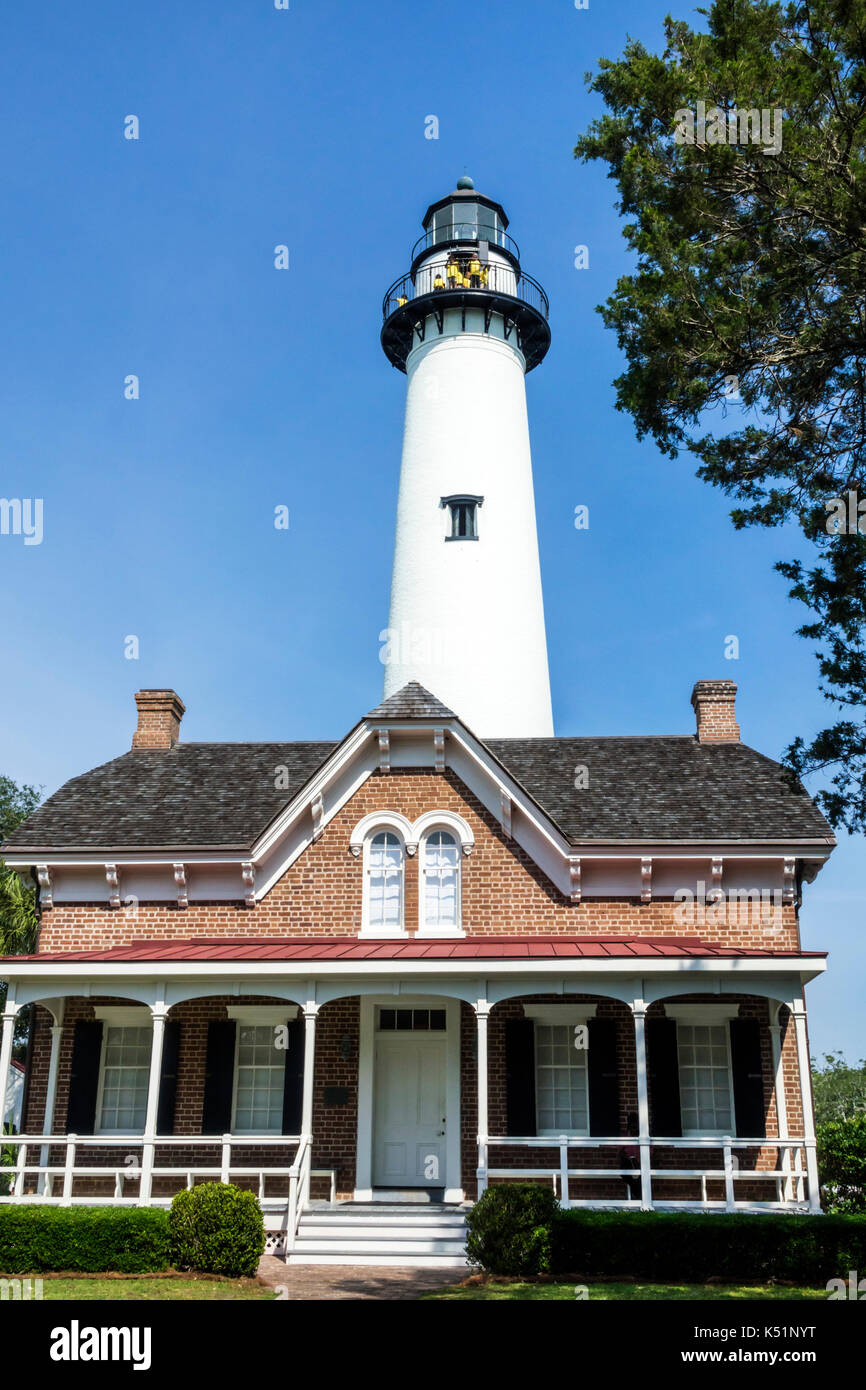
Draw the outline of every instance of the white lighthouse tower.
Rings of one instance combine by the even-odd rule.
[[[500,204],[477,192],[467,176],[454,191],[430,206],[423,220],[424,233],[414,247],[411,268],[385,296],[381,344],[391,363],[407,374],[407,396],[389,621],[383,652],[386,697],[414,679],[429,689],[482,737],[549,736],[553,730],[524,375],[540,363],[549,348],[548,303],[542,287],[521,269],[518,247],[506,231],[508,220]]]

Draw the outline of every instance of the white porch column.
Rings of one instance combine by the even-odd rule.
[[[647,1010],[646,1003],[642,999],[633,1001],[632,1007],[634,1022],[639,1134],[641,1186],[641,1210],[652,1210],[651,1158],[645,1023]]]
[[[490,1007],[488,1000],[478,1000],[475,1006],[477,1031],[477,1145],[478,1149],[477,1178],[478,1183],[477,1194],[479,1198],[487,1188],[489,1111],[488,1074],[488,1026]]]
[[[151,1006],[153,1029],[152,1048],[142,1156],[138,1205],[150,1205],[151,1192],[162,1060],[164,1031],[168,1007],[161,1001]]]
[[[816,1151],[816,1143],[805,1007],[802,999],[796,999],[789,1004],[793,1017],[796,1037],[803,1121],[803,1132],[806,1154],[806,1169],[808,1181],[810,1211],[817,1212],[821,1211]]]
[[[301,1129],[303,1135],[312,1138],[313,1120],[314,1079],[316,1022],[319,1006],[309,1000],[303,1010],[305,1025],[305,1044],[303,1074]]]
[[[2,1016],[2,1040],[0,1040],[0,1095],[2,1098],[0,1120],[0,1130],[4,1129],[6,1118],[6,1098],[11,1064],[15,1025],[19,1008],[15,1003],[15,993],[14,986],[9,984],[6,1001]]]
[[[302,1207],[308,1204],[311,1178],[315,1056],[316,1023],[319,1005],[312,1000],[308,1000],[303,1009],[305,1026],[301,1121],[301,1135],[306,1138],[308,1146],[305,1164],[301,1177],[300,1200]]]
[[[781,1006],[777,1006],[775,1013],[770,1015],[776,1019],[769,1024],[774,1081],[774,1094],[776,1107],[778,1135],[780,1139],[787,1139],[789,1135],[782,1055],[781,1026],[779,1022],[779,1010]],[[791,1153],[787,1148],[782,1151],[781,1167],[787,1172],[790,1168]],[[786,1201],[792,1197],[791,1180],[786,1177],[783,1181],[783,1196]]]
[[[51,1041],[42,1130],[43,1134],[51,1134],[53,1130],[53,1119],[56,1096],[60,1049],[62,1038],[65,1000],[61,999],[51,1011],[54,1020],[51,1027]],[[38,1191],[40,1195],[51,1195],[52,1180],[44,1174],[39,1176]],[[40,1150],[40,1167],[47,1166],[49,1155],[49,1145],[43,1144]]]

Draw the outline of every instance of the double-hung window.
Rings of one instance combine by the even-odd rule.
[[[735,1125],[730,1053],[729,1023],[725,1022],[706,1024],[677,1021],[677,1047],[682,1127],[683,1135],[725,1135],[735,1132]]]
[[[392,830],[381,830],[371,835],[367,847],[364,929],[376,932],[401,932],[403,928],[403,910],[404,848],[400,837]]]
[[[447,830],[434,829],[424,838],[422,850],[422,928],[431,931],[437,930],[454,931],[460,927],[460,863],[461,849],[456,836]]]
[[[537,1019],[535,1026],[536,1125],[538,1135],[585,1135],[589,1133],[589,1115],[587,1053],[586,1048],[575,1048],[575,1028],[567,1024],[548,1023]]]
[[[276,1025],[238,1022],[236,1040],[233,1132],[255,1134],[281,1133],[283,1114],[286,1059],[286,1048],[280,1046],[281,1035]]]
[[[96,1131],[103,1134],[131,1134],[143,1132],[145,1126],[153,1034],[151,1023],[140,1026],[128,1026],[106,1022],[103,1030],[102,1053],[97,1106]]]

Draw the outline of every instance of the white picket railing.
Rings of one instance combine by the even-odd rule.
[[[289,1202],[292,1181],[302,1177],[302,1201],[309,1199],[311,1136],[257,1135],[228,1134],[219,1136],[143,1135],[138,1136],[102,1135],[3,1135],[2,1144],[18,1146],[16,1165],[0,1169],[0,1183],[5,1178],[12,1190],[0,1196],[0,1202],[42,1202],[62,1205],[85,1204],[168,1205],[172,1196],[152,1197],[151,1186],[155,1178],[179,1178],[178,1190],[192,1187],[196,1179],[216,1179],[225,1183],[238,1178],[258,1178],[258,1200],[276,1204]],[[294,1147],[296,1151],[291,1166],[250,1165],[234,1162],[233,1149]],[[219,1150],[219,1162],[182,1162],[172,1165],[156,1165],[154,1149],[165,1147]],[[74,1193],[76,1179],[115,1179],[112,1197]],[[80,1161],[82,1149],[127,1151],[124,1162],[99,1165]],[[289,1191],[275,1197],[265,1194],[268,1179],[287,1179]],[[48,1148],[64,1148],[63,1164],[48,1164]],[[26,1192],[27,1179],[36,1176],[37,1192]],[[137,1191],[128,1195],[128,1183],[137,1183]],[[34,1161],[27,1162],[32,1150],[40,1150]],[[129,1150],[140,1151],[140,1162],[135,1162],[136,1154]]]
[[[735,1210],[739,1205],[754,1208],[802,1210],[812,1196],[802,1155],[811,1146],[804,1138],[775,1138],[754,1139],[726,1137],[672,1138],[575,1137],[562,1135],[541,1137],[489,1136],[478,1138],[478,1191],[480,1196],[491,1179],[551,1179],[563,1207],[614,1207],[652,1209],[689,1208]],[[559,1150],[558,1167],[489,1167],[489,1152],[492,1147]],[[652,1166],[653,1150],[665,1148],[720,1151],[722,1166],[661,1168]],[[624,1179],[639,1192],[639,1197],[607,1198],[577,1198],[570,1195],[570,1180]],[[570,1167],[571,1150],[590,1149],[622,1152],[625,1147],[638,1151],[635,1167]],[[653,1198],[652,1187],[653,1180],[700,1181],[701,1198]],[[781,1150],[781,1168],[741,1168],[734,1150]],[[774,1181],[776,1198],[739,1203],[736,1198],[736,1182]],[[708,1199],[709,1182],[724,1182],[725,1199]]]

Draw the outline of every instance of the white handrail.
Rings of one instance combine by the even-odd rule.
[[[289,1172],[289,1193],[287,1215],[286,1244],[287,1251],[294,1247],[301,1216],[309,1196],[309,1189],[312,1147],[312,1136],[302,1134],[294,1162]]]
[[[810,1142],[800,1137],[735,1138],[731,1136],[683,1137],[644,1137],[644,1146],[650,1149],[709,1149],[719,1152],[723,1162],[716,1168],[663,1168],[650,1165],[645,1169],[651,1190],[652,1179],[701,1181],[700,1200],[653,1199],[643,1191],[643,1171],[637,1167],[573,1168],[569,1166],[569,1150],[637,1148],[641,1141],[638,1136],[599,1137],[595,1136],[512,1136],[479,1136],[477,1173],[479,1196],[485,1190],[490,1179],[550,1178],[563,1206],[634,1206],[634,1199],[571,1198],[569,1190],[569,1179],[628,1178],[641,1190],[641,1208],[648,1209],[658,1206],[694,1206],[732,1210],[736,1209],[735,1184],[739,1181],[772,1179],[776,1192],[775,1206],[781,1209],[804,1204],[804,1174],[800,1170],[802,1152]],[[489,1167],[489,1151],[490,1147],[558,1150],[559,1162],[548,1167],[528,1168]],[[775,1149],[781,1151],[783,1167],[740,1169],[734,1150]],[[794,1154],[794,1175],[800,1179],[796,1195],[782,1189],[778,1179],[791,1177],[788,1155]],[[723,1203],[707,1199],[707,1181],[723,1181],[725,1194]]]

